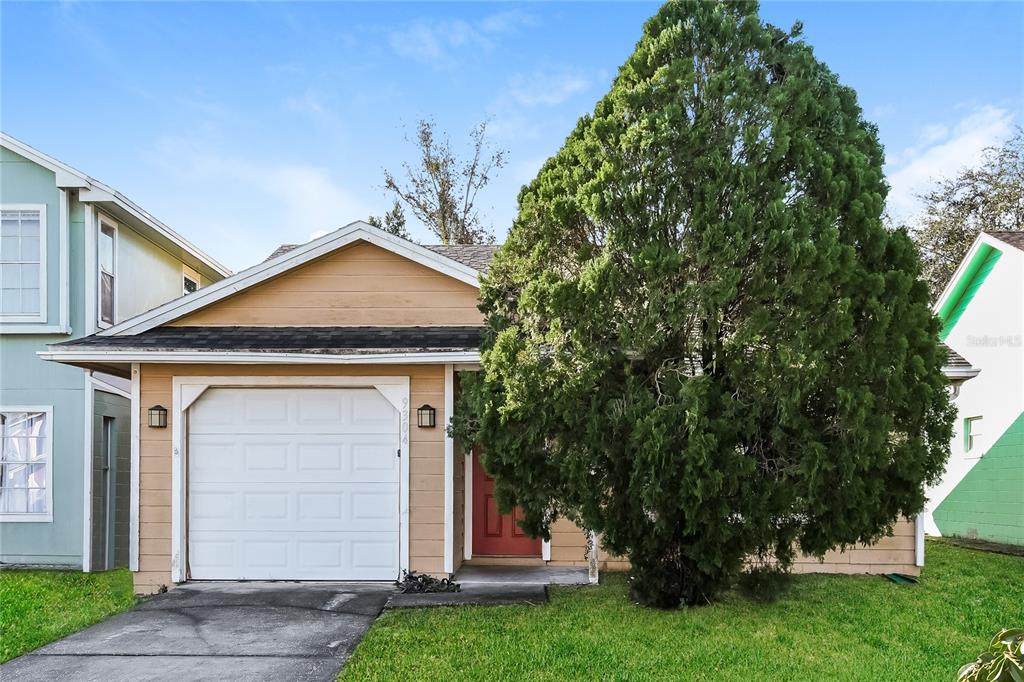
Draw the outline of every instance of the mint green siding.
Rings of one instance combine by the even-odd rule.
[[[983,539],[994,542],[1024,545],[1024,414],[1021,414],[934,511],[934,520],[942,534]]]
[[[5,333],[0,336],[0,406],[53,405],[52,484],[52,522],[0,522],[0,562],[80,566],[81,562],[83,524],[84,378],[82,369],[41,361],[35,354],[48,344],[72,338],[66,335],[30,335]],[[0,148],[0,204],[46,204],[46,229],[47,325],[60,324],[60,197],[54,173],[6,149]],[[69,250],[71,269],[70,320],[77,337],[83,330],[84,261],[83,213],[78,206],[78,223],[69,225]]]
[[[4,148],[0,148],[3,153],[0,157],[0,203],[9,204],[45,204],[47,217],[46,236],[47,241],[46,252],[47,290],[46,298],[47,324],[59,324],[59,230],[60,202],[54,173]]]

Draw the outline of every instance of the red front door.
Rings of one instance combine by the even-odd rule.
[[[527,536],[518,525],[520,511],[517,507],[512,514],[500,515],[494,495],[494,481],[484,470],[479,460],[479,449],[474,447],[473,464],[473,555],[488,555],[541,557],[541,539]]]

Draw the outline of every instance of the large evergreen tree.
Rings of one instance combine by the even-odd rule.
[[[633,594],[644,603],[665,607],[709,601],[738,574],[749,555],[773,556],[787,566],[797,549],[819,555],[835,545],[876,541],[898,518],[923,508],[922,485],[940,476],[948,451],[952,418],[941,368],[943,361],[915,248],[904,232],[887,232],[880,219],[886,192],[876,128],[863,120],[856,98],[799,38],[799,25],[787,33],[762,22],[752,3],[670,2],[646,23],[642,39],[592,114],[582,118],[561,149],[520,194],[520,212],[481,289],[487,321],[480,377],[467,380],[461,406],[475,417],[454,425],[459,438],[479,440],[502,507],[523,506],[525,530],[544,535],[553,519],[562,515],[600,533],[605,549],[631,558]]]

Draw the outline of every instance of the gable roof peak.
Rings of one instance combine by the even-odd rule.
[[[135,335],[173,321],[312,261],[358,241],[366,242],[477,288],[479,287],[479,270],[422,246],[396,236],[361,221],[356,221],[312,241],[283,252],[234,275],[99,332],[99,336]]]
[[[496,244],[421,244],[422,247],[472,268],[482,273],[486,273],[491,260],[500,245]],[[286,243],[280,245],[266,258],[265,262],[303,246],[303,244],[294,244]]]

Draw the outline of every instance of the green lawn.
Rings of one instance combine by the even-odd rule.
[[[135,604],[131,575],[126,569],[90,574],[72,571],[26,570],[7,569],[0,572],[0,662],[4,662],[122,611]]]
[[[342,673],[341,680],[570,679],[609,680],[848,680],[895,681],[954,680],[958,667],[977,656],[1000,627],[1024,627],[1024,558],[980,552],[931,541],[927,545],[927,566],[918,586],[898,585],[876,576],[800,576],[787,596],[773,604],[753,603],[734,593],[713,606],[665,613],[638,607],[629,602],[624,578],[606,573],[600,587],[555,588],[547,606],[459,607],[389,611],[378,620]]]

